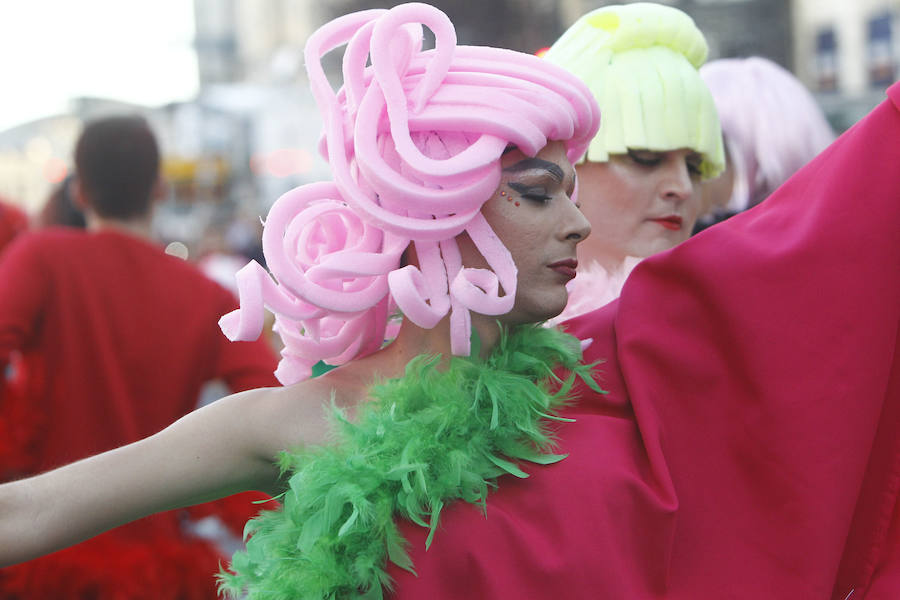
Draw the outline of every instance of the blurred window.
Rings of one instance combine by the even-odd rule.
[[[894,82],[894,62],[892,36],[892,22],[890,13],[885,13],[870,19],[868,23],[868,35],[867,48],[869,81],[872,86],[877,87],[887,86]]]
[[[836,36],[834,28],[830,27],[825,29],[821,29],[816,36],[816,50],[815,59],[817,84],[819,91],[833,91],[837,89],[837,49]]]

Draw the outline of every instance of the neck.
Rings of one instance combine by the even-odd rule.
[[[97,231],[112,230],[149,240],[153,238],[152,232],[151,219],[148,217],[142,217],[126,220],[114,219],[100,216],[89,210],[86,214],[86,223],[88,231]]]
[[[396,377],[402,375],[407,364],[415,357],[422,354],[441,355],[444,365],[451,357],[450,328],[450,319],[449,315],[433,328],[429,329],[421,328],[407,319],[403,324],[395,340],[386,348],[356,362],[366,361],[365,371],[370,369],[383,377]],[[497,322],[497,317],[486,316],[472,313],[472,325],[480,340],[480,356],[485,358],[496,345],[500,336],[500,329]]]
[[[614,248],[607,246],[600,247],[578,247],[578,255],[580,260],[580,264],[587,266],[592,263],[596,263],[604,269],[611,275],[623,269],[626,259],[631,258],[626,253]]]

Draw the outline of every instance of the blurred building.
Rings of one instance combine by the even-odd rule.
[[[0,195],[8,196],[35,213],[53,186],[71,167],[71,148],[83,120],[111,112],[141,112],[149,117],[161,140],[171,192],[159,222],[163,238],[183,239],[233,214],[262,215],[278,196],[296,185],[329,177],[327,166],[316,150],[321,124],[304,76],[302,50],[308,36],[326,20],[350,11],[398,4],[401,0],[193,0],[196,50],[200,89],[192,101],[151,108],[92,98],[76,100],[68,113],[44,118],[0,133]],[[900,0],[661,0],[690,14],[708,37],[711,58],[763,55],[793,71],[815,92],[838,130],[850,125],[879,101],[886,86],[898,76]],[[454,20],[460,43],[501,45],[530,53],[550,44],[582,13],[612,2],[596,0],[430,0]],[[333,69],[339,66],[338,52],[325,65]]]
[[[232,120],[240,131],[241,149],[230,153],[231,183],[229,191],[232,205],[263,214],[279,195],[297,185],[328,177],[327,167],[316,151],[321,125],[313,98],[305,81],[302,50],[309,35],[328,18],[322,3],[314,0],[269,0],[262,2],[239,0],[194,0],[196,32],[195,47],[197,52],[200,83],[200,91],[196,103],[208,110],[214,110]],[[229,140],[222,140],[222,146],[229,146]]]
[[[794,0],[794,13],[793,30],[796,74],[816,93],[826,112],[839,129],[844,129],[864,115],[884,97],[884,90],[897,79],[900,59],[900,0],[865,0],[825,2],[818,0]]]
[[[267,0],[263,2],[240,0],[194,0],[196,32],[195,45],[198,57],[201,85],[240,82],[268,83],[274,80],[291,77],[301,66],[303,48],[306,40],[315,29],[329,18],[327,3],[316,0]]]
[[[483,1],[461,0],[425,0],[446,13],[455,26],[458,43],[469,45],[491,45],[529,53],[534,53],[552,43],[564,30],[567,24],[564,17],[565,0],[489,0]],[[374,8],[389,8],[401,3],[405,0],[331,0],[327,3],[329,19],[349,12]]]

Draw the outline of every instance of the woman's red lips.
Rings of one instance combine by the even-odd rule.
[[[565,259],[548,265],[548,267],[569,278],[575,278],[578,262],[574,259]]]
[[[674,230],[679,230],[682,228],[683,220],[680,216],[674,215],[669,216],[651,219],[650,220],[659,224],[667,229]]]

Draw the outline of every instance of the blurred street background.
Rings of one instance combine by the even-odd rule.
[[[32,215],[38,213],[52,189],[70,174],[72,145],[85,119],[119,113],[141,113],[149,119],[162,143],[169,192],[155,222],[155,232],[164,243],[173,242],[193,260],[211,251],[238,251],[258,240],[259,219],[280,194],[299,184],[330,177],[324,161],[316,152],[320,124],[303,72],[302,48],[310,32],[330,18],[358,9],[391,6],[397,3],[352,0],[41,0],[0,0],[0,196]],[[900,53],[900,0],[672,0],[665,2],[689,13],[708,38],[711,59],[757,55],[770,58],[796,74],[814,93],[838,133],[873,108],[896,77]],[[605,3],[585,0],[434,0],[456,24],[460,43],[502,46],[532,53],[551,44],[578,16]]]

